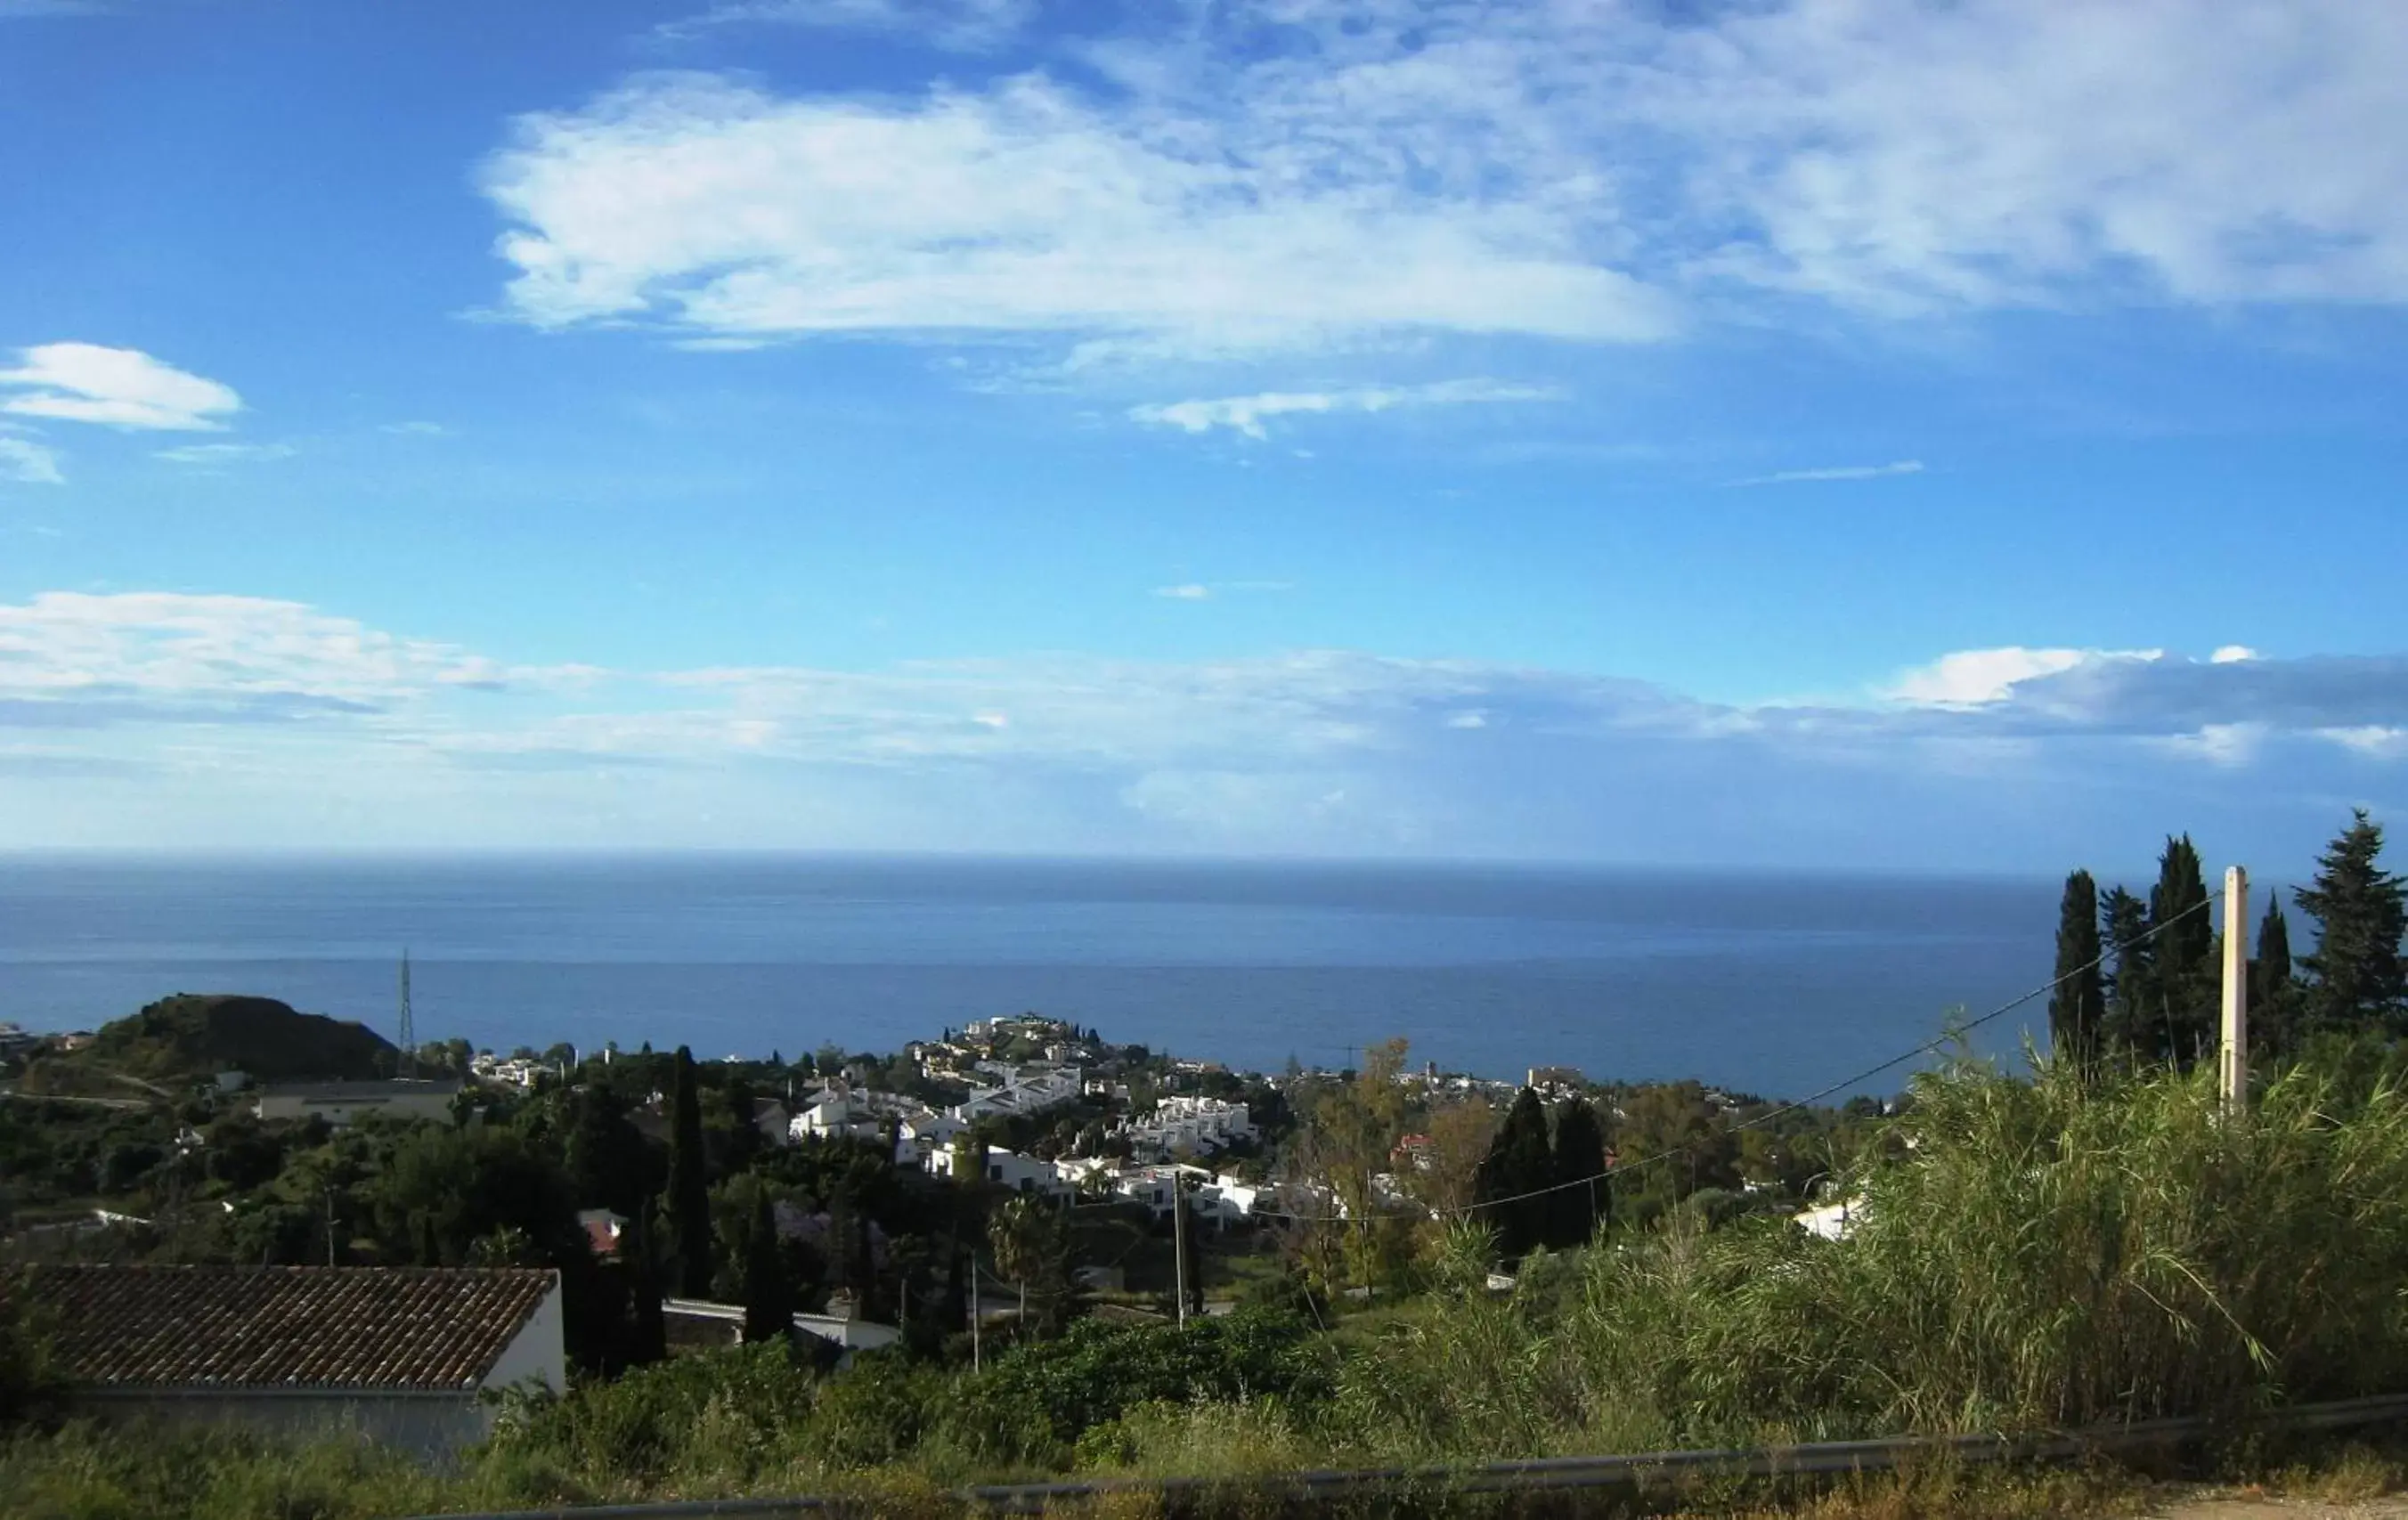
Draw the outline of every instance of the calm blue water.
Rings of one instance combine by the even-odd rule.
[[[1033,1010],[1100,1026],[1108,1037],[1258,1068],[1345,1062],[1350,1048],[1403,1034],[1419,1059],[1504,1077],[1535,1064],[1575,1064],[1594,1076],[1686,1076],[1772,1095],[1800,1095],[1934,1036],[1951,1006],[1985,1011],[2047,977],[2052,960],[2056,882],[1395,866],[1068,863],[810,857],[676,856],[613,859],[139,862],[0,858],[0,1016],[37,1027],[92,1026],[170,992],[244,991],[393,1030],[395,961],[409,947],[420,1039],[465,1038],[480,1046],[691,1043],[699,1054],[797,1053],[827,1043],[881,1051],[980,1016]],[[1983,1031],[1983,1048],[2008,1052],[2045,1013],[2039,1002]]]

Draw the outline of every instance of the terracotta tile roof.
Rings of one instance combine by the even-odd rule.
[[[105,1387],[440,1390],[475,1388],[559,1282],[552,1269],[492,1269],[110,1265],[58,1265],[33,1268],[17,1283],[46,1325],[60,1364],[72,1383]]]

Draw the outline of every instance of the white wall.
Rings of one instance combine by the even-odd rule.
[[[470,1390],[452,1395],[287,1394],[254,1391],[212,1391],[187,1393],[78,1394],[75,1407],[107,1421],[192,1425],[239,1426],[280,1439],[299,1441],[340,1436],[364,1436],[377,1444],[426,1459],[443,1460],[490,1435],[493,1412]]]
[[[532,1377],[557,1394],[567,1391],[565,1350],[563,1290],[556,1274],[553,1284],[541,1305],[505,1349],[480,1386],[486,1388],[511,1387]]]

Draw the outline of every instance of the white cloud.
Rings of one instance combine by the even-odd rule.
[[[1284,593],[1295,589],[1293,581],[1255,580],[1171,584],[1155,588],[1152,595],[1162,598],[1184,601],[1203,601],[1226,595],[1253,595]]]
[[[2408,759],[2408,656],[2227,662],[2041,649],[1979,652],[1937,662],[1935,700],[1718,706],[1628,679],[1469,661],[1388,658],[1333,650],[1180,663],[1055,655],[910,663],[873,671],[749,667],[650,672],[528,667],[292,602],[236,596],[47,593],[0,612],[0,843],[205,839],[209,842],[738,842],[966,849],[1230,848],[1693,858],[1702,838],[1739,855],[1819,839],[1852,860],[1945,864],[1982,817],[2022,865],[2046,819],[2098,802],[2097,827],[2126,832],[2202,825],[2191,805],[2219,787],[2248,818],[2312,805],[2316,823],[2375,766]],[[2182,817],[2153,812],[2179,781]]]
[[[2408,756],[2408,726],[2367,724],[2348,727],[2331,727],[2316,730],[2317,735],[2347,749],[2371,758],[2388,760]]]
[[[1529,335],[1641,342],[1671,331],[1667,303],[1624,274],[1583,258],[1577,228],[1527,204],[1482,200],[1469,184],[1425,195],[1348,151],[1327,160],[1281,121],[1196,122],[1149,107],[1100,103],[1042,76],[1021,77],[982,93],[944,91],[916,102],[781,98],[726,79],[680,75],[638,80],[579,111],[529,118],[484,170],[483,187],[510,224],[498,251],[514,267],[509,309],[540,327],[605,319],[654,318],[703,333],[738,337],[853,332],[1115,335],[1164,351],[1222,352],[1319,343],[1397,328]]]
[[[924,45],[950,51],[982,51],[1010,42],[1036,14],[1036,0],[725,0],[701,14],[658,26],[656,36],[685,40],[718,28],[745,24],[783,24],[821,30],[896,35]]]
[[[1922,473],[1925,467],[1919,460],[1905,460],[1884,465],[1813,468],[1784,471],[1733,481],[1739,487],[1805,482],[1859,480],[1910,476]]]
[[[378,431],[392,435],[409,437],[443,437],[449,435],[450,430],[440,423],[429,421],[416,420],[381,424]]]
[[[0,436],[0,480],[40,484],[63,484],[65,479],[59,467],[59,455],[55,450],[29,438]]]
[[[1111,353],[1187,353],[1341,343],[1394,333],[1516,334],[1589,343],[1656,340],[1731,299],[1773,315],[1793,296],[1887,315],[2117,302],[2408,301],[2408,10],[2358,0],[2156,0],[2122,6],[2030,5],[2022,0],[1773,0],[1666,18],[1661,7],[1398,0],[1349,8],[1242,0],[1057,46],[1049,68],[896,96],[788,96],[715,76],[644,76],[579,109],[525,118],[482,178],[504,219],[509,310],[537,325],[649,318],[698,336],[753,339],[834,332],[1063,334]],[[940,16],[1018,18],[1021,3],[915,7],[897,0],[738,1],[713,15],[887,28]]]
[[[179,464],[205,466],[274,461],[293,457],[297,452],[293,446],[279,443],[262,444],[216,443],[180,446],[157,452],[157,458]]]
[[[212,431],[222,427],[222,418],[242,409],[238,394],[226,385],[181,371],[142,351],[66,341],[21,350],[19,368],[0,370],[0,387],[17,391],[0,401],[0,411],[144,430]]]
[[[2271,733],[2268,725],[2251,721],[2205,724],[2192,734],[2169,736],[2159,741],[2172,753],[2226,768],[2247,765],[2256,759]]]
[[[1396,409],[1469,404],[1557,400],[1564,394],[1555,388],[1512,384],[1487,380],[1460,380],[1405,387],[1369,387],[1330,392],[1274,393],[1137,406],[1126,413],[1132,420],[1148,424],[1174,426],[1194,435],[1226,427],[1258,441],[1268,437],[1264,419],[1285,415],[1341,412],[1378,413]]]
[[[2112,652],[2055,648],[2037,649],[2014,647],[1952,652],[1928,665],[1901,673],[1884,695],[1906,703],[1953,707],[1996,703],[2007,698],[2017,684],[2102,660],[2155,659],[2157,652]]]
[[[2235,644],[2219,647],[2211,654],[2211,662],[2216,664],[2228,664],[2256,660],[2261,657],[2258,652],[2246,646]]]
[[[497,684],[508,674],[493,663],[446,645],[388,635],[298,603],[244,596],[150,593],[93,594],[50,591],[20,604],[0,604],[0,698],[137,700],[296,699],[336,707],[370,707],[440,687]]]

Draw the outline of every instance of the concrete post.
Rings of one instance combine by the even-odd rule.
[[[2248,1083],[2247,982],[2249,957],[2248,886],[2245,869],[2236,866],[2228,868],[2225,881],[2221,1040],[2218,1056],[2219,1088],[2226,1109],[2236,1111],[2246,1106]]]

